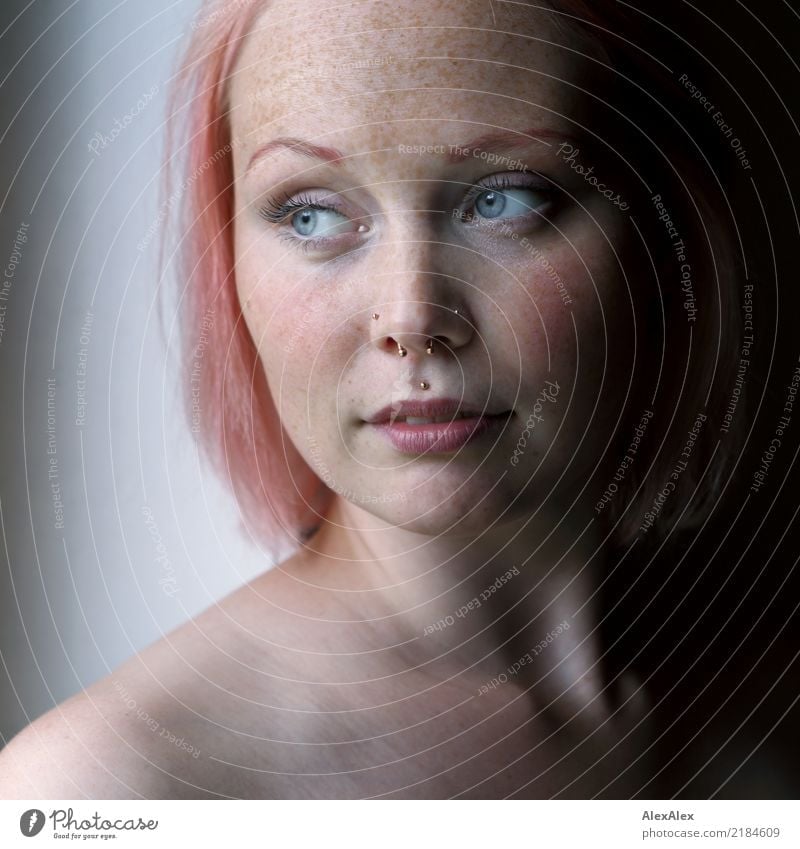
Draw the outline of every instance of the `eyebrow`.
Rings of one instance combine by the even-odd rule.
[[[281,148],[296,152],[304,156],[325,161],[338,166],[344,158],[344,154],[334,148],[316,145],[298,138],[290,137],[281,137],[272,140],[258,148],[252,155],[246,169],[248,173],[257,161],[273,150]]]
[[[448,145],[447,160],[453,164],[472,157],[475,150],[490,152],[514,150],[525,147],[535,140],[562,139],[577,141],[574,136],[566,132],[538,127],[533,127],[523,131],[505,131],[486,134],[461,145]],[[273,150],[284,149],[339,166],[345,158],[345,154],[335,148],[317,145],[295,137],[280,137],[270,141],[256,149],[250,159],[246,169],[246,173],[250,171],[257,161]]]

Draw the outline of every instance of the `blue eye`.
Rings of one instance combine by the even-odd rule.
[[[367,231],[368,227],[353,220],[337,207],[336,202],[326,203],[328,199],[335,200],[329,193],[319,200],[308,194],[302,193],[295,196],[286,194],[267,199],[264,205],[258,211],[259,215],[267,221],[276,225],[286,225],[287,232],[281,233],[297,244],[303,243],[304,248],[323,243],[343,234]]]
[[[337,235],[342,232],[347,232],[348,223],[352,230],[352,225],[346,217],[332,209],[315,207],[307,207],[294,213],[291,218],[291,224],[296,233],[304,238]]]
[[[546,193],[530,188],[519,187],[517,188],[506,188],[501,191],[494,189],[488,189],[481,192],[477,197],[475,203],[475,212],[485,219],[515,218],[528,215],[544,205],[547,201]]]

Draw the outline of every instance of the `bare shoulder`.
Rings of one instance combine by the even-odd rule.
[[[16,735],[0,753],[0,798],[61,799],[119,799],[195,797],[201,794],[180,776],[188,774],[180,765],[181,757],[190,759],[194,752],[179,739],[184,722],[178,710],[141,674],[139,654],[110,675],[51,709]]]
[[[72,799],[85,798],[141,798],[158,795],[159,775],[147,762],[135,725],[127,725],[121,712],[117,714],[102,695],[102,684],[92,695],[87,691],[77,694],[40,717],[13,738],[0,754],[0,798]]]
[[[0,753],[0,798],[60,799],[211,798],[238,797],[247,791],[237,780],[222,775],[227,754],[248,743],[230,722],[231,715],[245,716],[264,701],[264,676],[254,674],[251,667],[261,655],[252,648],[265,634],[254,635],[253,629],[264,620],[264,593],[282,593],[275,587],[286,579],[273,570],[235,591],[135,655],[109,675],[48,711],[14,737]]]

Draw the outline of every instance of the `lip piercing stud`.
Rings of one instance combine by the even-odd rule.
[[[373,313],[372,315],[372,319],[374,320],[378,320],[380,316],[379,315],[378,313]]]
[[[433,339],[428,339],[426,345],[426,353],[431,356],[434,352],[434,343]]]
[[[426,390],[430,388],[430,384],[426,381],[421,381],[419,385],[422,390]]]
[[[407,354],[407,349],[398,342],[397,345],[398,349],[398,353],[400,357],[405,357]]]

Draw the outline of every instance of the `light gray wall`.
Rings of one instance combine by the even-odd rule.
[[[136,247],[158,214],[157,176],[162,162],[161,128],[176,54],[187,37],[198,2],[84,0],[60,4],[4,0],[0,13],[2,88],[0,255],[0,312],[0,437],[2,541],[0,559],[0,745],[37,716],[107,673],[135,652],[269,566],[261,554],[238,534],[235,504],[199,460],[179,398],[174,334],[166,347],[153,305],[157,288],[154,238],[143,252]],[[105,146],[88,147],[97,132],[107,137]],[[21,224],[27,224],[25,244],[16,235]],[[18,260],[11,277],[4,276],[11,260]],[[126,127],[111,140],[117,120]]]

